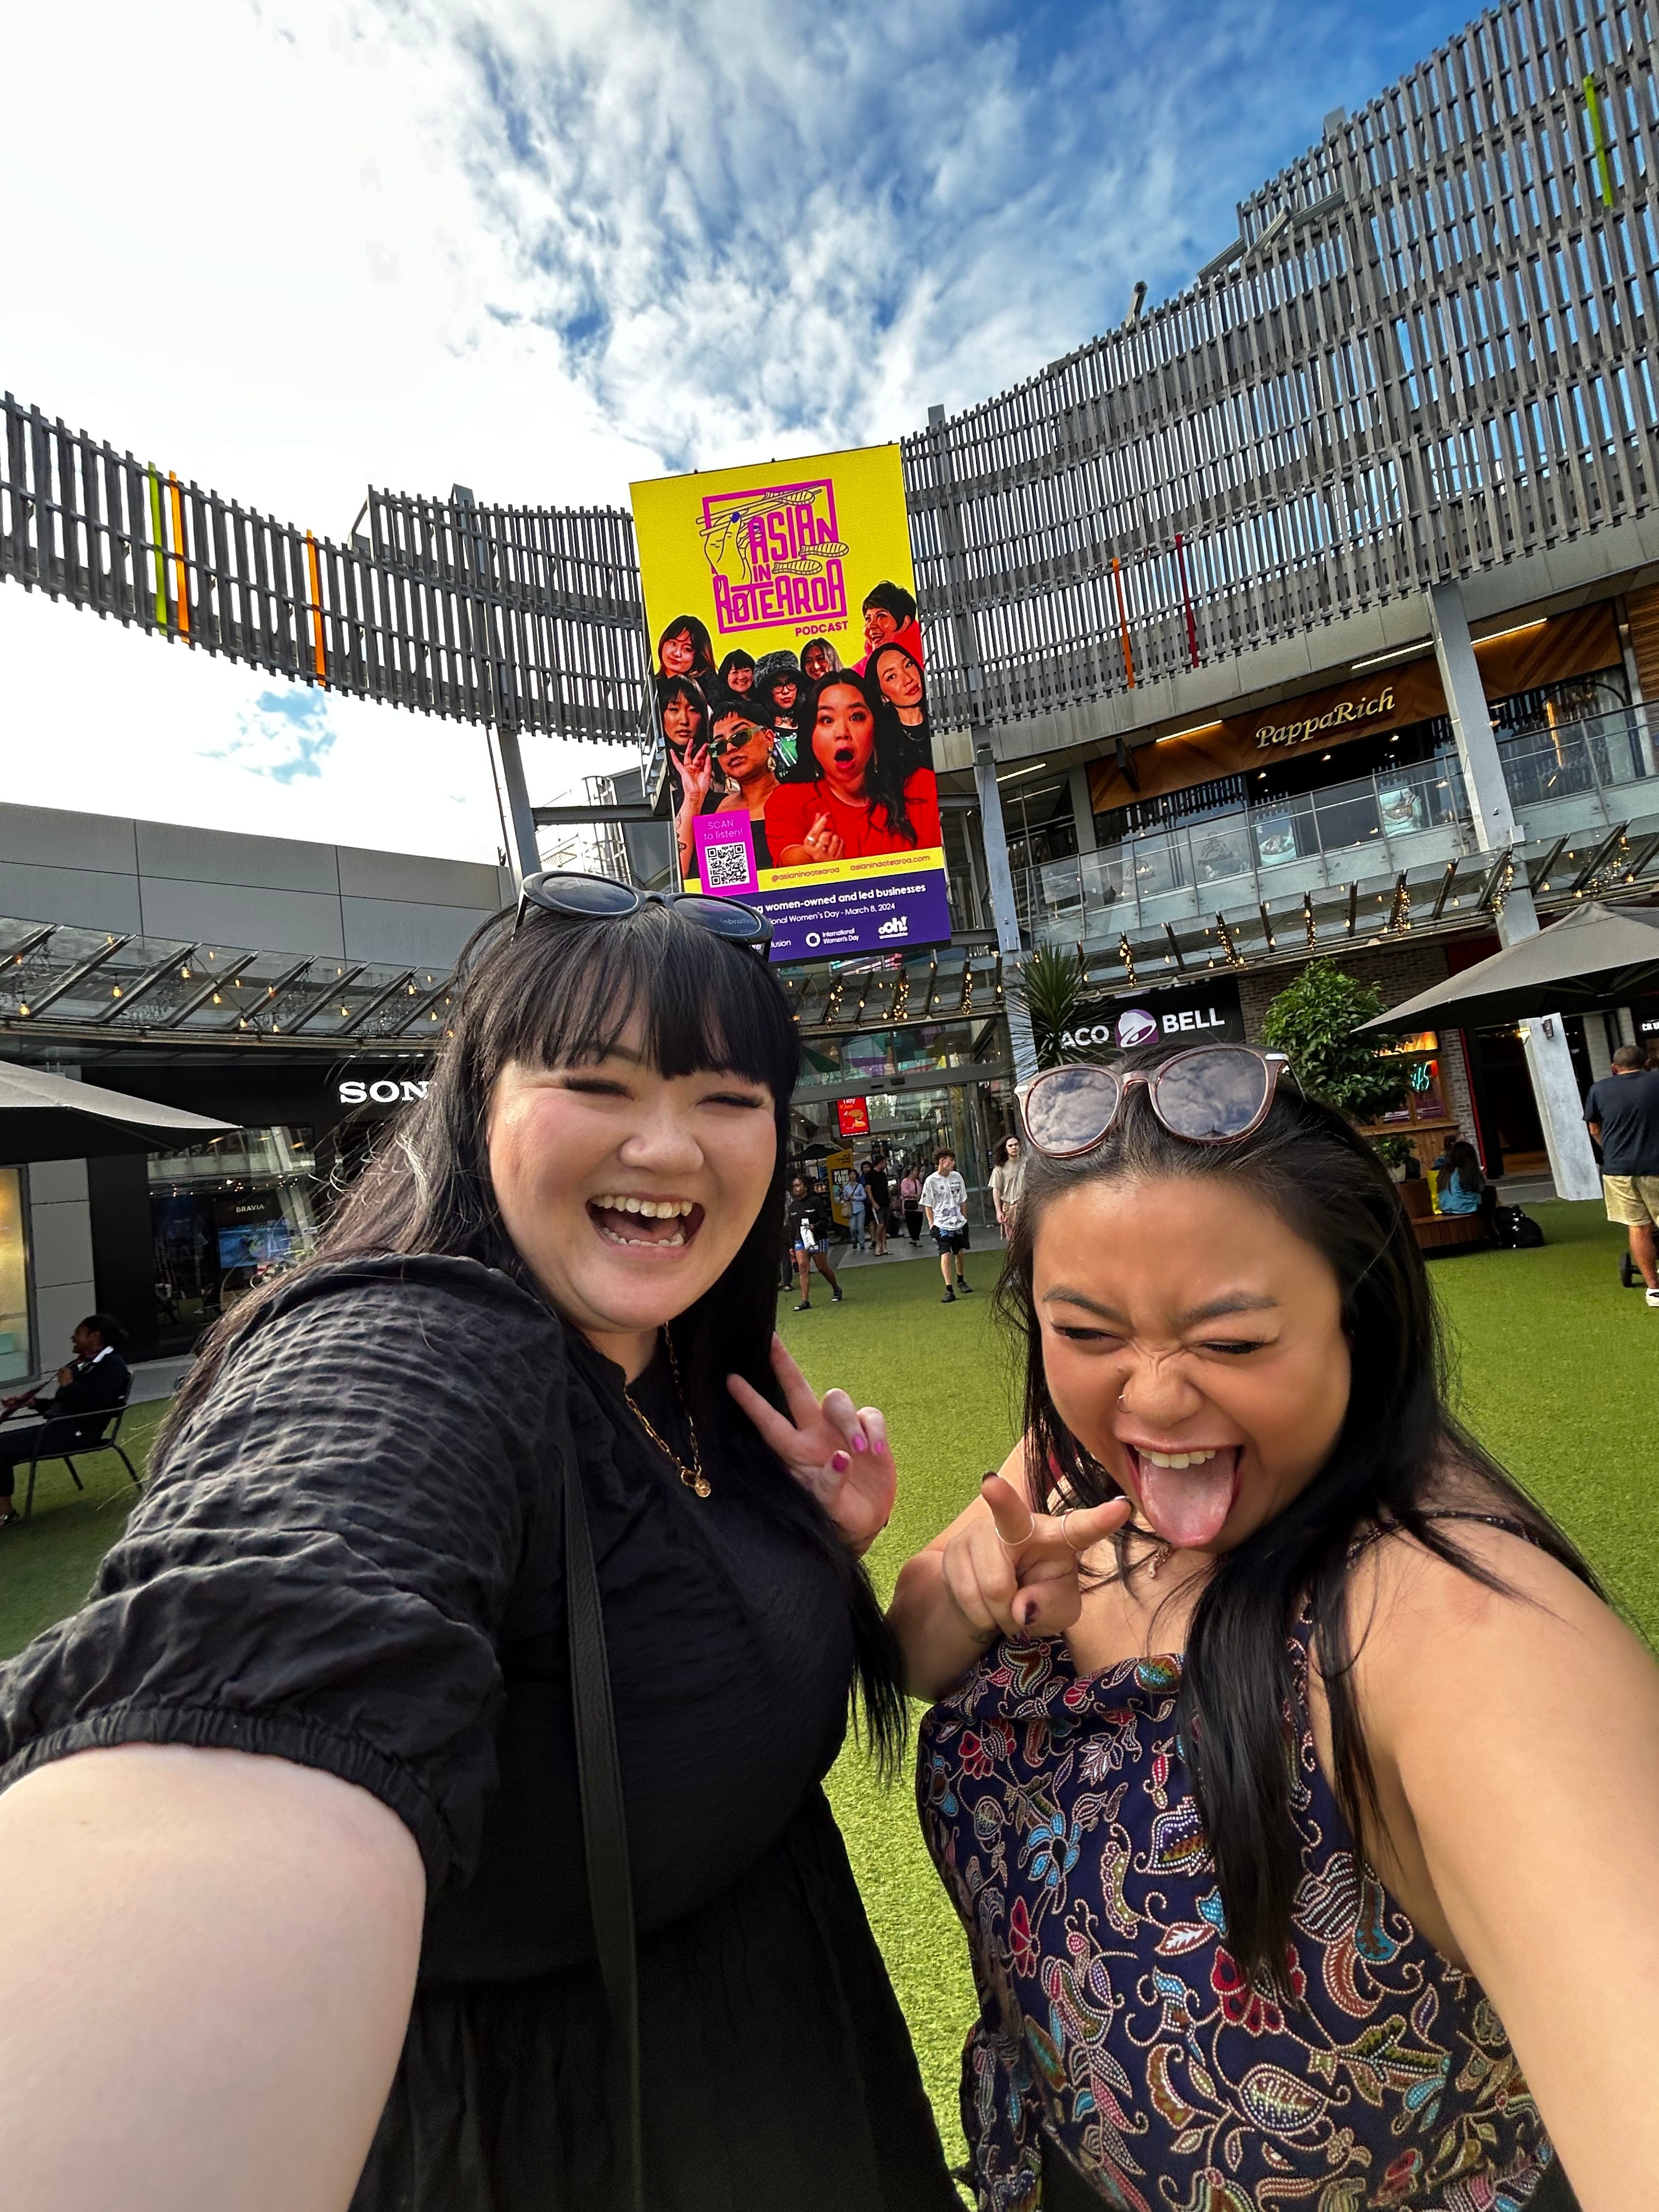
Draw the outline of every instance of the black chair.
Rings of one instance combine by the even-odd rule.
[[[135,1487],[143,1488],[141,1478],[119,1441],[119,1431],[128,1404],[125,1401],[100,1413],[84,1413],[61,1416],[43,1423],[30,1460],[23,1520],[31,1520],[38,1466],[41,1460],[64,1459],[77,1489],[84,1492],[74,1455],[84,1455],[112,1450],[119,1458]]]

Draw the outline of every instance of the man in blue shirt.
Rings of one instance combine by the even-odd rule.
[[[1613,1054],[1613,1074],[1593,1085],[1585,1100],[1585,1115],[1591,1136],[1601,1147],[1605,1201],[1608,1219],[1627,1227],[1632,1259],[1646,1284],[1646,1305],[1659,1310],[1659,1070],[1647,1068],[1640,1048],[1623,1045]]]

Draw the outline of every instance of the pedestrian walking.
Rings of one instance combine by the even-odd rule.
[[[865,1235],[867,1206],[867,1193],[865,1179],[870,1164],[866,1160],[856,1168],[848,1192],[851,1231],[851,1247],[855,1252],[865,1249]]]
[[[1659,1070],[1649,1067],[1642,1048],[1626,1044],[1613,1054],[1613,1073],[1593,1085],[1585,1100],[1585,1117],[1591,1135],[1601,1147],[1604,1200],[1608,1220],[1627,1227],[1631,1258],[1646,1285],[1645,1304],[1659,1310]]]
[[[891,1201],[891,1187],[884,1157],[878,1153],[872,1153],[866,1177],[870,1229],[874,1249],[878,1256],[887,1256]]]
[[[914,1249],[918,1245],[924,1222],[921,1198],[922,1185],[913,1167],[907,1165],[899,1186],[901,1212],[904,1229]]]
[[[1018,1139],[1011,1135],[999,1146],[997,1159],[990,1176],[990,1186],[996,1221],[1006,1244],[1012,1239],[1015,1211],[1023,1190],[1024,1165]]]
[[[955,1154],[942,1149],[936,1156],[935,1171],[925,1182],[921,1193],[921,1206],[938,1247],[945,1289],[942,1303],[954,1303],[957,1291],[970,1295],[972,1287],[966,1280],[963,1255],[968,1247],[965,1184],[956,1167]]]
[[[795,1176],[786,1206],[790,1249],[801,1295],[794,1311],[809,1310],[811,1272],[814,1265],[830,1285],[832,1303],[842,1303],[843,1295],[836,1273],[824,1254],[815,1215],[815,1201],[803,1176]]]

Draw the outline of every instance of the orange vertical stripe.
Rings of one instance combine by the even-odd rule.
[[[1127,688],[1137,688],[1132,655],[1125,599],[1121,577],[1120,561],[1114,556],[1111,563],[1115,594],[1119,618],[1121,639]]]
[[[168,482],[174,550],[172,558],[174,571],[176,623],[180,634],[187,638],[190,634],[190,602],[185,556],[185,539],[181,495],[175,473],[169,471]]]
[[[307,532],[306,541],[309,579],[314,669],[319,683],[327,684],[327,673],[319,567],[315,538],[312,532]]]

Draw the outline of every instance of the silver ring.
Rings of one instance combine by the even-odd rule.
[[[1060,1532],[1067,1547],[1079,1556],[1089,1547],[1074,1545],[1066,1534],[1066,1523],[1073,1512],[1080,1510],[1073,1506],[1068,1506],[1062,1510],[1060,1516]]]
[[[996,1531],[997,1539],[1006,1551],[1011,1552],[1030,1540],[1035,1531],[1035,1512],[1028,1506],[1028,1513],[1030,1516],[1030,1524],[1024,1536],[1012,1540],[1004,1538],[999,1528]]]

